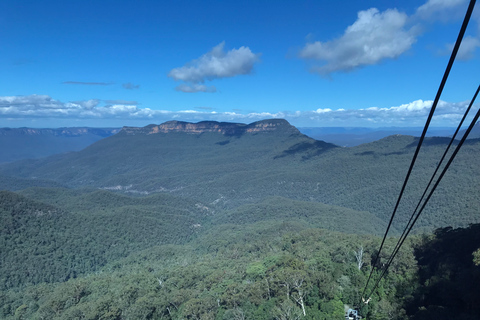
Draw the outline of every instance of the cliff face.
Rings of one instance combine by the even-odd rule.
[[[210,121],[204,121],[196,123],[192,123],[179,121],[169,121],[159,125],[150,125],[142,128],[132,127],[125,127],[120,131],[128,135],[143,134],[172,133],[170,132],[183,132],[189,134],[199,134],[207,132],[214,132],[226,135],[241,135],[247,133],[252,133],[269,132],[279,130],[285,130],[291,133],[300,133],[297,129],[289,124],[286,120],[280,119],[273,119],[269,120],[263,120],[249,124],[233,123]]]

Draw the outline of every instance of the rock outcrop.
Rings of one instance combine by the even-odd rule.
[[[128,135],[143,134],[172,133],[170,132],[182,132],[190,134],[201,134],[207,132],[214,132],[226,135],[241,135],[245,133],[255,133],[276,131],[280,129],[289,131],[292,133],[298,133],[297,129],[289,124],[286,120],[280,119],[271,119],[254,122],[250,124],[234,123],[210,121],[205,121],[194,123],[179,121],[169,121],[159,125],[149,125],[143,128],[131,127],[123,127],[122,132]]]

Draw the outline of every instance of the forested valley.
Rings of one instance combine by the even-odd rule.
[[[372,143],[346,148],[309,138],[283,120],[267,120],[247,125],[208,122],[195,124],[175,122],[138,128],[124,128],[118,133],[95,143],[81,151],[0,165],[0,318],[5,319],[253,319],[257,320],[292,319],[345,319],[346,307],[358,307],[364,319],[474,319],[480,312],[480,191],[476,183],[480,172],[475,160],[480,150],[480,139],[471,139],[464,147],[419,222],[366,304],[362,303],[362,295],[417,140],[409,136],[391,136]],[[382,251],[371,281],[365,291],[369,293],[394,247],[412,208],[448,141],[444,138],[428,138],[400,212]]]

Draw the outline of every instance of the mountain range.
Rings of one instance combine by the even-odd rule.
[[[0,163],[17,161],[18,160],[39,158],[61,153],[73,151],[78,151],[99,140],[116,133],[121,129],[113,128],[92,128],[80,127],[78,128],[38,129],[36,128],[0,128],[0,148],[2,151],[0,154]]]
[[[0,128],[0,147],[2,151],[0,155],[0,163],[11,162],[26,159],[35,159],[57,154],[80,150],[99,140],[117,133],[121,128],[74,128],[43,129],[31,128]],[[396,134],[420,136],[422,128],[400,127],[370,128],[352,127],[298,127],[300,132],[314,139],[328,142],[344,147],[350,147],[375,141]],[[426,136],[450,136],[454,132],[454,128],[430,128]],[[480,138],[480,123],[477,124],[468,138]],[[229,126],[223,122],[222,126]],[[204,122],[204,126],[210,122]]]
[[[139,128],[126,126],[116,134],[96,142],[81,151],[51,156],[46,158],[20,161],[0,166],[0,174],[9,179],[8,190],[24,189],[25,181],[31,181],[31,186],[49,184],[71,188],[90,187],[136,195],[162,193],[200,200],[225,209],[233,209],[242,205],[256,203],[270,197],[279,196],[293,200],[318,202],[372,213],[383,220],[388,219],[414,152],[418,138],[400,135],[390,136],[374,142],[350,148],[344,148],[308,137],[284,120],[274,119],[245,124],[211,122],[189,123],[175,121]],[[472,185],[472,177],[478,176],[480,170],[472,164],[480,146],[479,139],[470,139],[465,145],[439,187],[419,224],[431,228],[447,225],[460,226],[478,221],[476,211],[480,206],[480,191]],[[404,199],[399,221],[408,220],[408,212],[413,209],[449,139],[437,137],[426,138]]]
[[[403,227],[449,141],[446,137],[426,137],[392,228],[381,253],[378,248],[418,141],[414,136],[396,135],[348,148],[309,137],[284,120],[274,119],[247,124],[210,122],[191,123],[175,121],[140,128],[126,127],[95,142],[81,150],[0,164],[0,315],[2,319],[248,319],[263,320],[286,319],[338,319],[344,317],[344,308],[359,301],[370,271],[377,266],[372,278],[377,278]],[[361,314],[370,319],[452,319],[478,313],[478,288],[480,257],[479,225],[469,225],[479,222],[480,190],[476,186],[480,170],[475,163],[480,150],[480,139],[470,139],[465,143],[420,219],[413,235],[408,238],[367,305],[360,306]]]
[[[420,136],[423,130],[423,127],[382,127],[376,128],[354,127],[302,127],[298,129],[303,133],[315,139],[326,141],[345,147],[353,147],[365,143],[369,143],[389,136],[398,134],[416,136]],[[451,137],[455,131],[455,128],[449,127],[432,127],[434,128],[429,128],[426,134],[427,137]],[[471,133],[469,135],[468,139],[473,139],[480,138],[480,122],[477,122]],[[465,130],[459,132],[457,139],[461,139]]]

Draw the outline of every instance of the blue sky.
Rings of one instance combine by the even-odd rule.
[[[227,1],[51,1],[2,0],[0,6],[0,127],[121,126],[141,126],[173,120],[193,121],[212,120],[248,123],[267,118],[284,118],[297,126],[347,126],[351,127],[422,126],[437,90],[468,4],[465,0],[393,1]],[[461,116],[478,85],[480,33],[480,13],[476,8],[432,126],[453,126]]]

